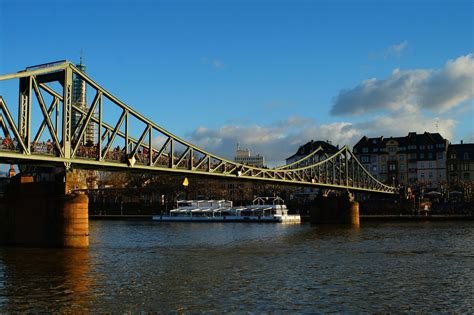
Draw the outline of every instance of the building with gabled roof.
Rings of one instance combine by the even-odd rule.
[[[286,159],[286,163],[287,165],[299,160],[299,159],[303,158],[308,155],[315,151],[320,147],[322,148],[322,152],[319,154],[315,154],[314,156],[307,160],[308,165],[318,162],[323,159],[325,159],[325,154],[329,155],[333,155],[339,150],[338,146],[334,146],[330,141],[316,141],[312,140],[299,147],[296,153]]]
[[[474,143],[470,143],[464,144],[461,140],[461,144],[450,144],[448,148],[447,161],[447,177],[449,182],[452,183],[458,181],[474,181]]]
[[[446,181],[446,154],[448,145],[448,141],[442,137],[439,133],[432,133],[426,132],[422,134],[418,134],[415,132],[410,132],[406,137],[394,137],[386,138],[382,137],[370,138],[364,136],[353,148],[353,152],[366,169],[377,179],[388,184],[394,185],[401,184],[424,184],[436,186],[439,182]]]

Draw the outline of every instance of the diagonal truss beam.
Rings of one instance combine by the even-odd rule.
[[[0,153],[0,159],[6,156],[17,159],[46,160],[52,163],[60,162],[67,164],[95,166],[106,166],[116,168],[134,168],[139,169],[231,177],[315,186],[393,193],[397,190],[380,182],[372,176],[346,147],[333,154],[315,162],[312,158],[323,151],[321,147],[304,157],[290,164],[271,169],[243,165],[212,154],[174,135],[140,114],[107,91],[69,62],[50,65],[40,69],[32,69],[12,75],[0,76],[0,80],[22,78],[24,83],[22,86],[23,100],[29,103],[33,88],[43,115],[43,121],[35,139],[39,138],[44,129],[48,128],[60,155],[44,157],[35,153],[34,157],[28,157],[29,140],[20,142],[24,139],[29,139],[29,120],[22,119],[27,128],[28,136],[21,138],[14,121],[9,114],[8,109],[1,98],[2,111],[21,148],[21,153]],[[99,127],[97,142],[99,150],[97,156],[76,158],[76,153],[81,145],[80,140],[71,144],[72,154],[68,154],[70,138],[65,139],[67,145],[58,140],[58,124],[54,127],[50,115],[59,108],[59,102],[63,103],[63,113],[70,113],[74,110],[82,116],[74,131],[70,130],[70,115],[63,115],[61,123],[62,130],[81,140],[89,123],[96,123]],[[72,74],[84,81],[88,86],[96,91],[95,98],[89,109],[83,109],[71,103],[69,91]],[[117,136],[125,139],[124,151],[127,157],[135,158],[140,148],[148,148],[148,162],[139,159],[139,163],[128,163],[124,160],[109,162],[108,153]],[[109,125],[102,120],[109,114],[103,110],[102,101],[104,97],[121,111],[121,116],[115,125]],[[136,119],[144,128],[137,140],[129,135],[129,122],[130,118]],[[64,86],[64,97],[46,84],[54,81]],[[41,90],[53,96],[53,103],[46,109]],[[153,137],[156,133],[167,140],[159,147],[154,148]],[[175,158],[175,145],[183,146],[183,151]],[[98,105],[99,109],[98,117],[93,114]],[[126,129],[121,131],[124,120]],[[166,165],[161,159],[166,156]],[[148,134],[148,144],[144,143]],[[63,132],[62,137],[66,137]]]

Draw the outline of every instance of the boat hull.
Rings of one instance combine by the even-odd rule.
[[[245,222],[268,223],[301,223],[300,215],[274,216],[220,216],[216,217],[198,216],[176,216],[161,215],[157,216],[153,216],[153,221],[170,222]]]

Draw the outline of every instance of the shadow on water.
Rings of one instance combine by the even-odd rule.
[[[77,310],[86,311],[94,301],[89,293],[90,288],[94,285],[94,280],[89,274],[91,266],[89,253],[88,249],[56,249],[34,248],[18,248],[2,247],[0,251],[0,311],[13,312],[34,312],[43,311],[66,312]]]

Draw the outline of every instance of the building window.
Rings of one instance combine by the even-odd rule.
[[[396,171],[396,164],[390,164],[389,166],[389,170],[392,171]]]
[[[363,153],[368,153],[368,148],[366,147],[365,146],[362,150]]]
[[[398,149],[401,151],[405,151],[406,149],[407,148],[403,146]]]
[[[463,176],[464,180],[470,180],[470,174],[468,173],[464,173]]]
[[[404,155],[400,155],[399,158],[400,161],[404,161]]]
[[[463,156],[464,161],[465,160],[469,160],[469,156],[468,152],[465,152]]]
[[[439,160],[445,159],[444,158],[444,154],[442,153],[438,153],[437,156]]]
[[[424,164],[425,163],[421,162],[420,167],[422,169],[424,169]]]
[[[448,166],[450,171],[455,171],[455,165],[453,164],[451,164]]]
[[[430,152],[428,154],[428,159],[433,159],[433,154],[434,153]]]
[[[433,149],[433,145],[429,145],[427,146],[428,150],[432,150]]]
[[[429,177],[430,179],[433,178],[433,173],[431,172],[429,172]]]
[[[385,156],[381,156],[381,162],[385,162],[386,161]]]
[[[377,172],[377,167],[378,166],[374,165],[372,167],[372,172]]]
[[[408,148],[410,150],[416,150],[416,145],[409,145]]]
[[[386,167],[387,166],[383,165],[381,167],[381,172],[384,173],[386,172]]]
[[[425,176],[424,172],[421,172],[421,178],[424,178]]]
[[[379,152],[379,148],[373,148],[373,152]]]
[[[371,160],[373,163],[377,162],[377,156],[375,155],[374,154],[371,158]]]
[[[400,174],[400,179],[403,180],[404,180],[404,174]]]
[[[450,158],[452,159],[456,159],[456,153],[451,153]]]
[[[370,161],[370,160],[369,156],[362,156],[361,158],[361,162],[364,163],[369,163]]]
[[[421,150],[425,150],[425,145],[420,145],[419,148]]]
[[[400,167],[400,171],[403,171],[404,169],[404,164],[400,164],[399,169]]]
[[[432,166],[432,162],[429,162],[429,168],[430,168],[434,167]]]
[[[357,149],[355,147],[353,150],[353,153],[357,153]]]
[[[424,159],[424,153],[420,153],[420,159]]]

